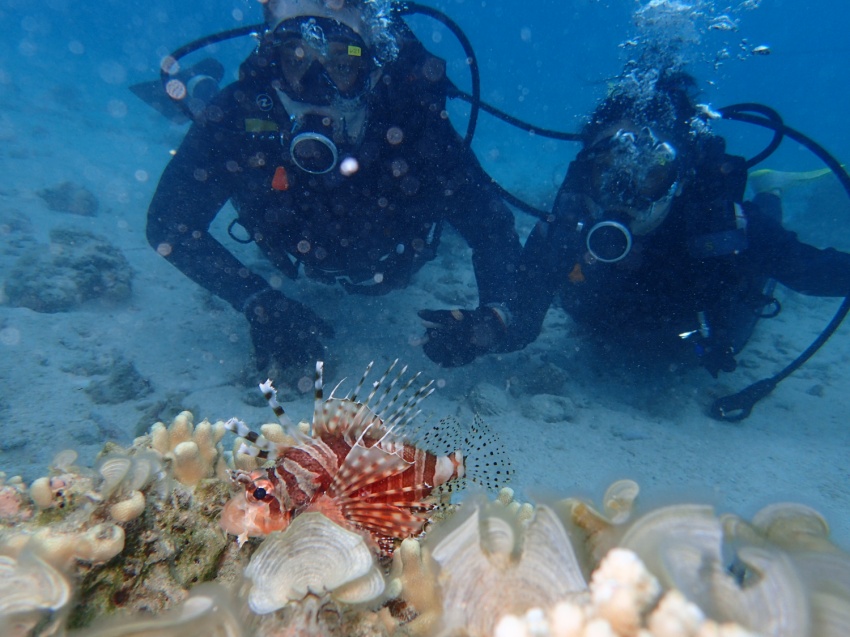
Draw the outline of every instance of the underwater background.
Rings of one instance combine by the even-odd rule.
[[[221,467],[234,464],[234,436],[219,423],[235,416],[254,428],[275,419],[260,393],[245,318],[183,276],[147,244],[144,219],[158,179],[189,125],[165,117],[135,96],[129,87],[158,79],[160,60],[183,44],[206,35],[262,21],[257,1],[0,0],[0,637],[57,633],[115,609],[161,611],[182,602],[190,588],[202,610],[196,634],[278,634],[281,612],[258,628],[221,588],[192,588],[207,579],[236,590],[250,556],[273,550],[253,539],[243,548],[218,527],[222,506],[234,492]],[[486,569],[494,548],[459,521],[434,534],[430,549],[443,555],[442,605],[431,600],[435,616],[450,617],[472,594],[457,582],[493,581],[493,589],[529,591],[544,608],[562,598],[561,578],[534,588],[536,574],[568,562],[571,542],[581,564],[564,565],[581,583],[634,520],[631,548],[647,563],[664,552],[651,539],[720,535],[720,527],[749,548],[777,548],[771,560],[743,551],[775,588],[754,602],[757,585],[713,553],[737,577],[730,604],[763,610],[770,600],[783,618],[764,635],[848,635],[850,613],[850,328],[843,324],[821,350],[738,423],[718,422],[707,414],[712,402],[779,371],[813,342],[834,315],[842,300],[809,298],[778,287],[783,313],[759,324],[734,373],[713,379],[701,369],[638,378],[620,353],[589,348],[560,308],[550,310],[540,338],[521,352],[483,357],[460,369],[441,369],[424,356],[418,309],[477,306],[469,249],[454,232],[446,230],[436,259],[418,272],[411,286],[382,297],[356,296],[303,277],[282,286],[335,325],[324,385],[350,391],[371,360],[377,377],[397,357],[435,385],[419,419],[433,426],[446,416],[470,425],[478,415],[514,465],[513,494],[502,492],[496,504],[467,499],[460,509],[479,515],[510,540],[513,558],[527,550],[507,585]],[[680,49],[710,108],[751,101],[775,108],[789,125],[818,141],[843,164],[850,162],[848,3],[837,0],[692,0],[422,0],[457,21],[477,52],[483,100],[531,125],[575,132],[629,59],[646,9],[677,16],[652,33]],[[473,145],[486,171],[516,196],[548,209],[578,145],[528,134],[482,112]],[[850,201],[834,177],[827,175],[784,196],[784,223],[811,244],[850,251]],[[378,579],[400,599],[369,616],[370,628],[357,632],[342,620],[329,634],[426,634],[412,591],[439,587],[406,550],[404,572],[384,559]],[[464,52],[446,26],[418,14],[407,21],[429,49],[447,60],[451,80],[468,92],[471,80]],[[737,122],[715,122],[732,152],[752,156],[769,142],[767,131]],[[276,383],[284,409],[297,421],[313,414],[313,378]],[[788,139],[760,168],[805,172],[823,164],[800,144]],[[230,242],[226,226],[236,215],[228,203],[213,230],[251,268],[269,279],[280,277],[253,247]],[[212,55],[224,63],[229,82],[254,41],[244,37],[207,47],[186,62]],[[15,607],[9,591],[37,589],[52,576],[66,594],[63,601]],[[200,474],[175,454],[181,430],[210,454]],[[449,110],[457,130],[465,130],[470,108],[456,99]],[[784,538],[767,536],[773,518],[792,521]],[[302,540],[319,534],[306,515],[297,518]],[[14,632],[5,620],[22,615],[35,632]],[[195,634],[184,625],[164,623],[155,634]],[[536,218],[514,211],[523,241]],[[766,615],[726,617],[756,630]],[[22,544],[40,533],[44,546],[61,537],[49,550]],[[644,620],[657,605],[657,590],[639,613]],[[491,634],[492,612],[480,629],[466,634]],[[308,561],[332,549],[307,547]],[[86,635],[135,634],[139,627]],[[602,515],[585,503],[603,502]],[[636,516],[634,483],[641,486]]]
[[[146,210],[161,172],[187,128],[161,116],[129,92],[129,85],[156,78],[161,58],[181,44],[210,33],[261,21],[260,5],[252,1],[162,2],[1,0],[0,9],[0,270],[4,287],[0,321],[0,471],[31,480],[43,474],[57,452],[72,447],[89,463],[108,439],[127,444],[159,420],[170,422],[183,408],[212,421],[235,417],[258,424],[272,419],[259,396],[244,319],[168,265],[148,246],[144,231]],[[336,324],[328,381],[357,378],[370,359],[380,368],[398,356],[438,384],[424,416],[481,414],[506,443],[516,468],[516,485],[521,493],[600,493],[613,479],[634,478],[658,501],[687,497],[746,515],[770,501],[793,500],[815,507],[829,519],[836,543],[850,547],[850,335],[845,325],[807,365],[785,382],[741,424],[718,423],[705,415],[709,402],[778,370],[811,343],[838,307],[838,299],[808,299],[781,289],[784,311],[776,320],[763,322],[742,357],[739,371],[715,381],[699,370],[636,382],[625,364],[595,358],[572,333],[570,321],[559,311],[550,312],[543,337],[521,353],[485,357],[457,371],[437,368],[420,353],[418,308],[474,307],[476,298],[467,249],[448,232],[437,259],[422,270],[411,288],[376,299],[354,296],[301,279],[298,296]],[[456,20],[471,40],[479,59],[483,99],[525,121],[557,130],[576,130],[625,62],[639,2],[578,0],[429,2]],[[694,18],[700,41],[689,47],[705,101],[713,106],[759,101],[779,110],[786,122],[824,144],[841,162],[850,161],[848,3],[836,1],[752,0],[729,7],[702,3],[704,11],[733,16],[738,30],[708,30],[709,21]],[[576,149],[573,144],[533,138],[483,114],[474,145],[486,170],[514,193],[540,206],[548,206]],[[785,223],[811,242],[850,250],[850,204],[831,177],[788,198]],[[468,90],[468,71],[460,48],[445,28],[422,16],[409,21],[428,47],[447,58],[452,79]],[[737,123],[718,123],[733,152],[751,154],[766,144],[768,134]],[[788,140],[765,166],[789,171],[821,168],[817,158]],[[245,39],[207,49],[227,64],[229,78],[252,45]],[[293,386],[285,394],[287,411],[300,418],[310,414],[312,395]],[[247,263],[266,276],[274,274],[250,247],[235,246]],[[454,104],[452,119],[462,130],[468,109]],[[526,234],[535,220],[517,211],[517,227]],[[222,237],[233,211],[225,211],[215,223]],[[713,64],[722,48],[731,54],[719,67]],[[770,55],[752,55],[756,46],[769,46]]]

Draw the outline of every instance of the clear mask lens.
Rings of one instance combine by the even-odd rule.
[[[588,157],[594,166],[593,191],[590,196],[603,208],[626,208],[645,210],[655,202],[665,197],[676,180],[678,171],[677,152],[674,146],[668,142],[659,140],[649,128],[645,127],[639,131],[621,129],[609,137],[602,140],[589,149]]]
[[[366,44],[360,36],[346,26],[326,18],[310,18],[309,20],[295,19],[284,21],[275,32],[274,43],[286,92],[293,99],[313,104],[327,105],[337,97],[350,98],[363,94],[368,88],[373,63]]]

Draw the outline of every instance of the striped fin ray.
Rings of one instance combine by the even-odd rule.
[[[422,412],[416,408],[420,403],[434,392],[433,381],[429,382],[417,388],[414,393],[410,396],[391,414],[387,418],[384,422],[386,429],[404,429]],[[418,373],[405,387],[402,391],[408,388],[411,384],[419,375]]]
[[[373,384],[372,390],[367,397],[363,404],[369,407],[373,412],[377,410],[385,397],[397,380],[393,381],[385,390],[383,395],[379,398],[377,403],[373,404],[372,401],[378,393],[388,376],[398,363],[398,359],[395,359],[390,365],[378,381]]]
[[[344,397],[346,399],[351,401],[351,402],[357,403],[357,397],[360,393],[368,375],[370,372],[374,364],[374,361],[371,361],[367,366],[357,385],[354,390],[351,394]],[[333,391],[331,396],[333,398]]]
[[[244,444],[239,448],[238,453],[260,458],[267,459],[271,453],[276,453],[276,445],[249,428],[247,424],[237,418],[232,418],[224,423],[225,428],[248,441],[252,446]]]
[[[404,393],[418,379],[421,374],[420,372],[415,373],[407,382],[402,385],[396,393],[386,404],[382,404],[390,394],[395,386],[402,378],[408,368],[405,364],[399,372],[386,388],[384,393],[378,403],[370,407],[381,419],[385,421],[389,418],[388,414],[392,414],[393,407]]]
[[[268,379],[264,382],[259,384],[259,388],[278,421],[286,433],[297,441],[302,443],[308,438],[293,422],[286,413],[284,409],[277,400],[277,392],[271,380]]]
[[[365,404],[358,403],[357,399],[374,364],[372,360],[367,366],[353,392],[338,401],[336,413],[341,422],[345,418],[344,436],[352,445],[362,432],[364,421],[368,419],[370,424],[374,415]],[[330,397],[335,399],[334,393],[336,388]],[[377,383],[380,385],[381,379]],[[373,390],[371,396],[375,394]]]
[[[383,503],[359,502],[352,501],[351,503],[342,507],[343,513],[348,519],[373,533],[384,535],[390,538],[404,538],[419,534],[428,520],[427,514],[415,512]]]

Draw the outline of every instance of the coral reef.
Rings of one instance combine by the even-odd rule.
[[[279,635],[573,637],[843,637],[850,633],[850,556],[831,542],[825,517],[803,505],[780,503],[764,508],[749,520],[690,502],[641,511],[638,484],[626,479],[610,486],[599,509],[577,498],[533,504],[519,502],[508,488],[491,501],[483,497],[441,507],[419,535],[396,539],[391,555],[376,550],[367,533],[358,533],[320,509],[295,514],[284,529],[238,544],[222,530],[224,506],[242,486],[231,483],[236,463],[252,459],[256,470],[269,470],[257,456],[239,458],[223,452],[224,423],[194,422],[190,412],[181,412],[170,425],[157,423],[127,449],[108,443],[92,468],[79,467],[74,451],[58,453],[46,475],[27,485],[19,478],[0,475],[0,636],[142,637],[199,634],[221,637],[274,637]],[[294,442],[279,425],[263,427],[265,438],[284,445]]]
[[[226,431],[224,423],[220,422],[213,424],[205,420],[195,427],[192,412],[182,411],[167,428],[162,422],[155,423],[151,429],[150,438],[150,447],[172,463],[171,469],[175,478],[184,485],[193,486],[205,478],[210,478],[218,473],[219,477],[224,477],[226,469],[223,458],[220,442]]]
[[[10,306],[25,307],[38,312],[53,313],[71,310],[88,301],[97,299],[109,302],[120,302],[130,298],[133,273],[124,255],[105,238],[80,230],[53,228],[50,233],[50,245],[36,247],[20,258],[12,268],[5,280],[5,292]]]

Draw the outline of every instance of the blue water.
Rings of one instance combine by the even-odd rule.
[[[491,0],[479,2],[428,3],[448,13],[467,33],[480,59],[483,98],[527,121],[553,128],[574,128],[604,92],[607,80],[617,74],[625,58],[619,45],[635,33],[630,16],[639,3],[623,0],[618,2],[538,0],[534,2]],[[3,72],[10,78],[45,75],[58,71],[82,91],[127,98],[120,88],[155,75],[161,57],[181,44],[206,34],[260,21],[259,3],[213,1],[199,5],[157,1],[146,3],[52,1],[41,3],[7,0],[1,3]],[[844,3],[822,0],[805,3],[777,0],[763,0],[757,9],[737,12],[741,29],[734,33],[705,33],[702,53],[709,55],[725,42],[734,56],[743,38],[752,46],[768,45],[773,53],[744,61],[728,60],[718,71],[697,63],[693,69],[704,83],[706,100],[715,106],[741,101],[765,102],[778,110],[790,124],[798,126],[838,153],[850,143],[844,103],[850,74],[845,28],[850,10]],[[464,88],[470,86],[459,48],[450,34],[427,18],[414,18],[410,21],[429,47],[448,58],[454,79]],[[211,50],[236,62],[250,44],[244,39],[240,45],[222,45]],[[814,161],[785,147],[778,157],[793,162]],[[746,145],[752,131],[729,131],[730,139]],[[103,82],[104,74],[110,74],[109,84]],[[486,137],[487,117],[481,133]]]
[[[78,314],[33,315],[15,308],[0,307],[0,335],[5,334],[0,397],[0,470],[34,479],[59,449],[71,443],[92,454],[107,437],[131,440],[142,403],[116,408],[92,407],[81,394],[87,379],[69,372],[58,361],[120,349],[123,357],[150,369],[149,350],[177,351],[189,337],[199,339],[197,361],[187,359],[185,374],[159,381],[155,395],[162,399],[171,389],[191,393],[195,385],[224,386],[237,376],[248,345],[227,338],[245,328],[215,304],[199,329],[194,316],[174,315],[166,303],[155,308],[162,322],[137,323],[138,305],[153,308],[162,285],[163,298],[201,297],[196,289],[172,269],[157,263],[144,237],[144,215],[158,175],[184,131],[157,116],[127,91],[131,84],[156,77],[162,56],[188,41],[213,32],[261,21],[256,2],[215,0],[130,3],[116,0],[0,0],[0,213],[33,220],[29,233],[42,242],[53,224],[68,223],[68,216],[46,213],[35,192],[69,178],[99,195],[103,207],[92,229],[116,236],[136,269],[143,272],[129,307]],[[634,2],[582,0],[461,0],[429,3],[453,17],[469,36],[479,58],[483,99],[515,116],[543,127],[575,131],[622,67],[628,53],[618,46],[633,35]],[[820,141],[842,161],[850,161],[850,130],[847,105],[850,94],[850,45],[847,40],[850,5],[836,0],[764,0],[757,9],[738,12],[740,31],[705,33],[693,65],[706,101],[715,107],[737,102],[763,102],[780,111],[786,122]],[[847,334],[829,356],[802,376],[800,394],[817,401],[814,385],[827,384],[826,397],[817,404],[824,422],[809,422],[806,407],[777,393],[771,414],[750,429],[721,429],[706,420],[704,430],[728,442],[729,449],[705,449],[729,462],[703,483],[698,469],[687,479],[716,494],[737,488],[735,501],[751,509],[757,504],[743,496],[747,481],[771,480],[770,476],[748,474],[745,459],[735,458],[741,444],[770,449],[778,460],[777,475],[801,460],[815,467],[811,483],[800,483],[799,494],[783,486],[779,495],[815,503],[850,539],[848,473],[837,459],[818,463],[822,453],[846,451],[846,437],[834,438],[847,423],[840,395],[847,387]],[[542,206],[550,201],[576,148],[572,144],[533,139],[482,114],[475,147],[493,177]],[[800,209],[790,220],[815,240],[850,246],[850,215],[839,195],[822,209]],[[788,361],[814,337],[815,327],[798,328],[794,316],[805,315],[817,326],[826,322],[834,306],[802,304],[775,339],[784,350],[778,355],[772,341],[762,347],[767,372]],[[643,396],[635,407],[615,406],[624,420],[616,438],[637,444],[676,423],[676,417]],[[577,442],[573,459],[536,468],[535,476],[579,465],[585,474],[560,482],[565,490],[577,483],[587,492],[602,493],[604,479],[618,477],[618,460],[580,457],[585,442]],[[460,87],[468,89],[468,71],[459,48],[445,28],[419,16],[410,23],[426,44],[448,60],[450,74]],[[448,401],[458,399],[481,380],[503,388],[514,358],[488,368],[485,362],[448,374]],[[351,375],[357,376],[364,357],[392,357],[408,337],[381,334],[366,339],[353,353]],[[571,392],[574,402],[594,403],[623,389],[614,380],[586,375]],[[720,123],[733,151],[750,154],[765,144],[766,133],[735,123]],[[820,164],[796,144],[787,142],[771,160],[770,167],[791,170],[819,169]],[[251,45],[245,40],[212,48],[232,73]],[[571,435],[558,432],[556,446],[527,434],[522,454],[551,454]],[[234,391],[232,407],[206,416],[223,419],[247,409]],[[717,69],[704,61],[725,45],[733,56]],[[453,121],[462,129],[468,109],[462,103],[452,107]],[[702,380],[698,390],[685,385],[677,395],[688,401],[709,386]],[[687,443],[698,456],[704,442],[699,425]],[[806,445],[793,438],[797,422],[806,424]],[[744,386],[741,376],[725,381],[719,392]],[[646,479],[666,486],[665,470],[663,466]],[[686,476],[689,466],[672,457],[668,465]],[[770,56],[748,55],[754,46],[769,46]],[[533,220],[518,212],[518,227],[527,231]],[[586,435],[594,435],[600,422],[590,415]],[[2,263],[9,268],[18,254],[10,248]],[[783,436],[774,437],[771,423],[784,424]],[[772,495],[771,489],[759,487],[759,503]]]

